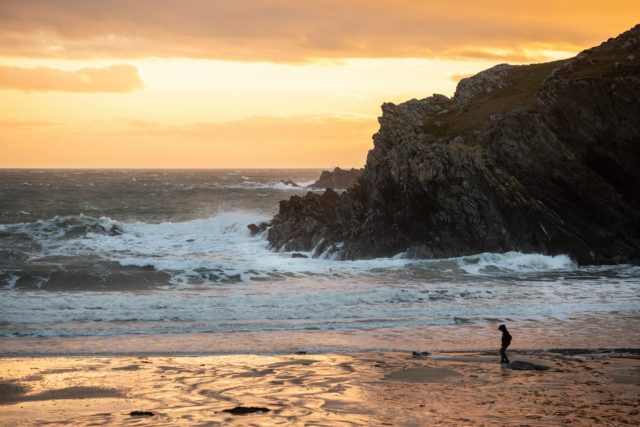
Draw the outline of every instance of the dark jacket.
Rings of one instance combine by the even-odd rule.
[[[502,346],[505,347],[509,346],[511,342],[512,338],[511,334],[506,330],[506,329],[502,331]]]

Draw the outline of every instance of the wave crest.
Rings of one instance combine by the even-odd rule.
[[[497,253],[482,253],[477,255],[458,258],[458,265],[464,271],[470,274],[490,274],[498,272],[528,272],[558,270],[569,270],[574,269],[578,266],[571,258],[566,255],[557,255],[553,256],[540,254],[527,254],[513,251],[501,254]]]
[[[36,279],[51,280],[53,272],[59,275],[60,283],[70,279],[70,272],[83,271],[74,280],[91,282],[94,276],[105,282],[113,283],[105,278],[112,274],[148,277],[155,282],[193,285],[231,283],[255,281],[278,281],[304,277],[324,279],[373,277],[383,280],[395,281],[418,276],[433,280],[463,275],[500,276],[575,269],[577,264],[565,255],[551,256],[513,252],[501,254],[489,253],[446,259],[409,259],[402,256],[366,260],[340,261],[329,258],[294,258],[291,253],[277,253],[268,250],[265,239],[250,234],[247,225],[267,220],[269,216],[251,211],[235,211],[222,213],[211,217],[181,222],[147,223],[143,222],[127,223],[104,217],[98,218],[82,215],[56,217],[31,223],[0,225],[0,231],[20,234],[24,262],[31,263]],[[22,285],[23,280],[16,282],[12,274],[0,279],[9,286]],[[167,274],[170,279],[141,272],[139,276],[136,269],[144,269]],[[58,267],[41,272],[42,261]],[[60,268],[71,270],[63,275],[57,273]]]
[[[77,215],[56,216],[52,218],[44,220],[40,220],[30,223],[6,224],[2,225],[1,231],[8,233],[23,234],[35,240],[50,240],[71,239],[81,237],[91,233],[115,236],[123,233],[122,227],[120,223],[107,217],[100,217],[98,218],[81,214]]]

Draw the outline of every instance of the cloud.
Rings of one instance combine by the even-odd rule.
[[[533,2],[506,2],[502,0],[450,0],[446,2],[405,0],[274,0],[257,2],[253,0],[195,0],[185,1],[163,0],[0,0],[0,55],[18,57],[95,58],[181,57],[253,61],[298,62],[322,58],[442,57],[523,60],[544,56],[548,51],[574,52],[630,28],[640,14],[640,4],[636,0],[616,2],[615,8],[605,0],[540,0]]]
[[[4,129],[21,130],[33,130],[42,128],[46,128],[57,125],[58,123],[50,121],[44,120],[18,120],[6,119],[4,120],[0,120],[0,130]]]
[[[103,68],[83,68],[73,71],[69,71],[43,67],[31,68],[8,66],[0,66],[0,89],[12,89],[43,92],[52,91],[77,92],[100,92],[123,93],[130,92],[142,88],[142,82],[135,67],[127,65],[114,65]]]

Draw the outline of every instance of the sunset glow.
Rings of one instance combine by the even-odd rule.
[[[634,25],[640,15],[640,4],[636,1],[605,2],[601,1],[538,1],[528,5],[518,2],[457,0],[446,2],[400,1],[277,1],[269,2],[237,1],[0,1],[0,167],[55,167],[198,168],[361,167],[377,126],[380,104],[428,96],[434,93],[452,95],[458,79],[501,62],[530,63],[568,57]]]

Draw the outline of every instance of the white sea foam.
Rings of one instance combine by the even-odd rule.
[[[429,336],[431,325],[459,325],[457,332],[486,323],[490,341],[496,332],[493,322],[509,322],[517,333],[526,324],[539,324],[546,335],[548,321],[569,325],[578,316],[598,316],[637,319],[640,305],[640,267],[624,266],[577,267],[568,257],[517,253],[489,254],[430,260],[409,259],[405,254],[373,260],[342,261],[332,258],[292,258],[292,253],[270,251],[264,236],[252,236],[246,226],[270,218],[283,198],[308,191],[278,182],[287,178],[304,186],[317,173],[309,171],[68,171],[14,178],[14,188],[30,188],[28,199],[6,198],[1,210],[7,224],[0,224],[0,338],[3,344],[0,353],[7,354],[19,346],[27,353],[55,352],[55,340],[23,339],[17,337],[115,336],[103,342],[107,352],[114,351],[113,343],[121,338],[132,350],[146,349],[162,334],[198,335],[210,337],[209,345],[194,344],[197,350],[230,351],[234,343],[245,343],[244,351],[255,351],[254,341],[265,340],[264,351],[288,351],[288,345],[303,346],[305,342],[330,342],[339,333],[349,342],[374,334],[380,338],[381,345],[363,344],[362,350],[406,346],[419,348],[420,337]],[[171,335],[155,348],[161,351],[183,351],[182,342]],[[95,339],[64,341],[59,350],[68,351],[66,344],[84,346],[82,351],[95,352]],[[285,331],[286,341],[272,342],[273,334],[260,331]],[[314,330],[291,339],[287,331]],[[143,346],[130,337],[150,336]],[[86,215],[59,215],[63,213],[84,211]],[[33,187],[22,187],[24,181],[33,183]],[[330,331],[325,335],[312,335],[320,331]]]
[[[220,188],[233,189],[252,189],[259,190],[264,189],[290,191],[315,191],[317,190],[306,188],[315,182],[315,180],[309,180],[297,182],[294,182],[296,185],[281,181],[275,182],[260,182],[252,181],[247,177],[242,177],[245,182],[222,183],[216,185]]]
[[[259,190],[264,189],[293,191],[291,190],[305,191],[307,186],[316,181],[307,181],[296,183],[298,185],[289,184],[281,181],[277,182],[264,182],[246,181],[244,182],[224,183],[216,185],[220,188],[231,189],[246,189]]]
[[[22,335],[27,336],[85,336],[214,332],[250,332],[305,329],[338,330],[370,329],[396,327],[428,327],[433,325],[510,321],[544,322],[549,319],[565,319],[580,313],[606,313],[612,310],[631,312],[638,309],[638,281],[627,280],[624,287],[614,287],[596,280],[584,280],[568,285],[562,280],[520,280],[518,284],[495,282],[485,277],[477,277],[470,281],[452,280],[447,282],[418,280],[408,282],[378,281],[365,276],[362,281],[345,278],[323,281],[303,279],[286,282],[237,283],[231,286],[217,286],[190,288],[173,288],[133,294],[118,292],[76,292],[56,294],[55,299],[50,292],[5,290],[0,303],[0,321],[13,325],[0,330],[0,336]]]
[[[516,272],[552,271],[555,270],[571,270],[576,268],[577,264],[566,255],[549,256],[540,254],[526,254],[518,252],[508,252],[503,254],[491,253],[482,253],[477,255],[457,258],[460,268],[470,274],[491,274],[502,271]]]
[[[0,224],[0,230],[6,232],[24,234],[28,236],[34,240],[43,242],[86,234],[92,231],[98,233],[102,232],[107,233],[115,230],[118,226],[119,222],[106,217],[97,218],[81,214],[79,215],[72,215],[58,216],[48,219],[43,219],[30,223]]]
[[[15,274],[10,274],[6,281],[7,287],[9,289],[15,288],[14,287],[15,285],[18,281],[20,277],[19,275]]]
[[[114,261],[124,266],[152,267],[158,271],[170,272],[175,283],[197,283],[233,281],[250,281],[256,279],[275,278],[282,279],[292,275],[321,277],[350,276],[376,271],[390,272],[410,266],[417,269],[475,275],[489,275],[505,273],[522,273],[576,269],[576,264],[566,255],[551,256],[513,252],[501,254],[488,253],[442,260],[409,259],[402,253],[390,258],[348,261],[337,261],[335,253],[313,259],[310,252],[305,254],[310,258],[292,258],[290,253],[276,253],[268,249],[268,244],[263,236],[251,236],[246,225],[269,220],[266,215],[254,212],[237,211],[224,213],[208,218],[179,222],[146,223],[142,222],[126,223],[105,217],[95,218],[83,215],[58,217],[31,223],[4,225],[1,230],[26,233],[43,247],[33,256],[77,256],[96,255],[107,261]]]

